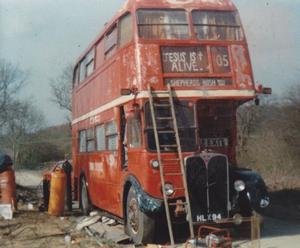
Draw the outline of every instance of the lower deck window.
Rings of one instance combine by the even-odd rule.
[[[113,151],[118,149],[118,138],[117,125],[116,121],[113,121],[108,123],[107,122],[105,130],[106,134],[105,133],[106,137],[107,150]]]
[[[79,152],[81,152],[82,153],[87,151],[86,142],[86,130],[83,130],[79,132]]]
[[[105,134],[105,129],[104,125],[101,125],[96,127],[96,139],[97,147],[97,151],[104,151],[106,149]]]
[[[93,152],[95,149],[95,141],[94,132],[94,128],[90,128],[92,129],[87,130],[87,152]]]

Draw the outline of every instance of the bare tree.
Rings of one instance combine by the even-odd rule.
[[[21,154],[20,153],[24,145],[32,142],[31,138],[32,134],[36,133],[39,129],[43,127],[44,119],[43,115],[29,102],[19,102],[15,101],[10,107],[6,123],[2,128],[4,131],[5,135],[4,137],[6,149],[11,153],[16,166],[19,166],[20,158]]]
[[[27,78],[27,74],[18,67],[0,58],[0,125],[3,125],[4,123],[7,119],[8,109],[13,102],[16,95],[25,83]]]
[[[256,120],[258,117],[258,111],[259,113],[257,106],[255,106],[255,104],[251,102],[246,104],[239,108],[237,112],[238,128],[238,149],[239,153],[241,153],[246,152],[247,148],[247,145],[250,134],[253,130],[255,128],[255,124]]]
[[[52,101],[58,105],[62,110],[65,110],[69,112],[67,113],[71,113],[72,109],[71,99],[72,85],[73,71],[73,67],[72,65],[68,65],[62,72],[58,77],[50,80],[53,97]]]

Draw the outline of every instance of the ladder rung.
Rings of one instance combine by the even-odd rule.
[[[174,188],[175,192],[177,190],[185,190],[185,188]]]
[[[171,107],[171,105],[169,104],[164,104],[154,103],[154,106],[159,107]]]
[[[168,176],[183,176],[183,174],[181,173],[166,173],[163,175]]]
[[[161,91],[157,90],[159,91],[152,91],[152,94],[165,94],[169,95],[170,94],[169,91]]]
[[[177,148],[178,146],[174,144],[175,145],[160,145],[160,147],[171,148]]]
[[[173,158],[171,159],[162,159],[162,161],[168,161],[166,162],[173,161],[180,161],[180,159],[178,158]]]
[[[170,116],[171,117],[156,117],[156,120],[170,120],[174,119]]]
[[[163,134],[171,134],[176,132],[174,131],[170,131],[172,130],[168,131],[158,131],[158,133]]]
[[[179,203],[169,203],[170,206],[175,206],[179,205],[180,206],[184,206],[188,205],[187,202],[181,202]]]

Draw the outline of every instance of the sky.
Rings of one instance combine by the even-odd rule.
[[[103,0],[0,0],[0,58],[4,58],[14,64],[18,64],[24,70],[29,71],[30,77],[26,86],[21,93],[22,97],[30,98],[45,113],[47,125],[53,125],[62,123],[66,121],[66,113],[60,110],[51,100],[51,91],[48,79],[57,77],[65,66],[74,62],[83,51],[103,28],[103,27],[123,4],[126,0],[115,0],[111,1]],[[281,95],[288,85],[297,83],[296,79],[300,77],[300,13],[300,0],[233,0],[240,12],[248,41],[256,81],[273,88],[275,94]]]

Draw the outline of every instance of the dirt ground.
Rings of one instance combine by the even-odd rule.
[[[41,181],[41,177],[39,172],[23,171],[15,173],[18,184],[29,188],[31,191],[24,193],[24,189],[20,191],[22,196],[19,200],[19,210],[12,221],[8,221],[0,220],[0,247],[10,248],[11,247],[21,248],[50,247],[99,247],[96,242],[87,235],[84,231],[80,232],[76,231],[76,227],[78,216],[71,216],[62,218],[50,217],[46,214],[38,211],[39,200],[40,196],[33,192],[32,195],[32,189],[37,189]],[[298,212],[285,214],[284,207],[279,205],[279,201],[275,201],[275,207],[267,213],[273,217],[265,217],[265,222],[264,229],[262,233],[261,248],[293,248],[300,247],[300,224]],[[28,203],[33,203],[35,210],[28,210]],[[291,209],[292,202],[287,202],[286,209]],[[65,238],[71,238],[71,242],[66,242]],[[235,245],[236,248],[245,246]],[[292,198],[296,197],[293,194]]]
[[[98,247],[96,243],[94,242],[83,233],[74,231],[74,219],[70,218],[66,218],[62,219],[48,216],[47,214],[36,211],[26,211],[22,210],[17,213],[12,221],[0,221],[0,247],[11,248],[9,247],[18,248],[38,248],[42,247],[44,248],[48,247],[50,248],[57,247],[57,248],[70,246],[75,247]],[[72,239],[66,241],[65,239]]]
[[[0,247],[11,248],[37,248],[41,247],[45,248],[74,247],[99,247],[96,242],[92,239],[84,232],[77,231],[76,228],[78,217],[78,213],[60,218],[50,216],[45,212],[40,211],[41,201],[41,192],[39,187],[41,178],[38,173],[22,172],[21,174],[17,173],[17,181],[22,184],[22,186],[18,185],[17,190],[18,210],[14,215],[13,220],[6,220],[0,219]]]

